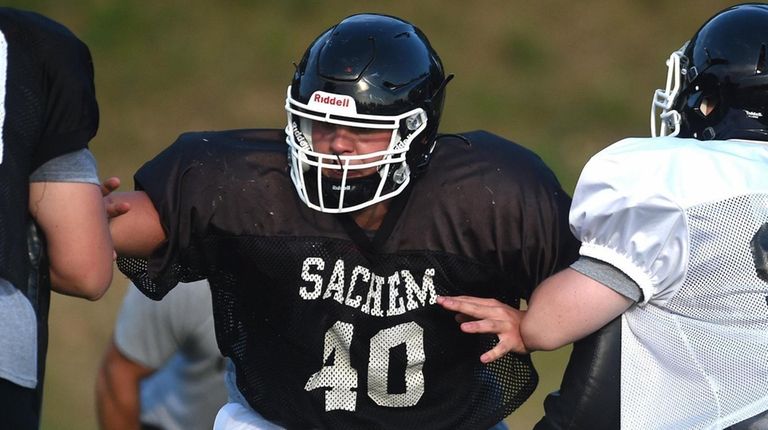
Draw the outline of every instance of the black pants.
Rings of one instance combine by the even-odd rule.
[[[764,430],[768,429],[768,411],[765,411],[751,418],[736,424],[728,428],[727,430]]]
[[[618,317],[600,330],[575,343],[561,383],[560,390],[547,396],[544,403],[545,415],[535,426],[533,430],[620,430],[620,374],[621,352],[621,317]]]
[[[15,384],[5,379],[0,379],[0,428],[5,429],[32,430],[37,430],[39,427],[40,416],[38,395],[35,389],[26,388]]]

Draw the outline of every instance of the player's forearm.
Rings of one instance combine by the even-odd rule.
[[[97,393],[98,397],[97,401],[99,428],[103,430],[139,430],[140,428],[138,399],[132,404],[126,404],[125,399],[117,398],[116,393],[105,394],[103,393]]]
[[[572,269],[568,268],[547,279],[534,291],[527,310],[520,326],[520,332],[527,350],[554,350],[580,339],[599,329],[626,310],[633,302],[606,286]]]
[[[107,205],[117,205],[127,203],[131,208],[125,213],[110,219],[110,230],[116,253],[121,256],[136,257],[148,257],[154,249],[162,243],[166,237],[165,233],[161,226],[158,213],[146,193],[139,191],[135,192],[113,193],[106,198]]]
[[[113,270],[113,248],[98,186],[86,183],[35,182],[30,185],[30,212],[44,232],[47,240],[47,252],[49,257],[51,280],[54,291],[73,296],[96,300],[104,294],[111,283]]]
[[[104,361],[97,377],[96,388],[96,403],[99,426],[101,430],[140,430],[140,400],[139,387],[141,376],[130,362],[123,358],[112,342],[107,352]]]

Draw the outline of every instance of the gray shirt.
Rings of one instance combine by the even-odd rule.
[[[211,293],[207,280],[192,283],[180,284],[159,302],[148,299],[131,284],[128,289],[122,305],[115,330],[115,344],[126,357],[146,367],[158,370],[141,382],[141,421],[168,430],[191,430],[212,428],[215,416],[221,406],[226,403],[227,396],[224,381],[224,360],[221,356],[215,340]]]
[[[570,266],[571,268],[584,275],[595,280],[637,303],[641,300],[643,295],[639,285],[623,272],[611,264],[592,258],[582,256]]]

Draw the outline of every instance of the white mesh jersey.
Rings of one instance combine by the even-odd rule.
[[[622,429],[722,429],[768,409],[768,284],[757,275],[765,272],[765,250],[768,246],[768,220],[768,146],[758,142],[730,141],[699,141],[675,138],[625,139],[596,154],[585,166],[575,192],[570,217],[572,231],[582,241],[581,254],[610,263],[631,277],[642,289],[643,299],[625,313],[622,324],[621,409]]]

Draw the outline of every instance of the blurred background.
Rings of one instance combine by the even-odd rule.
[[[396,15],[412,21],[426,33],[449,71],[457,76],[448,87],[442,132],[487,129],[536,150],[558,175],[567,191],[572,192],[581,167],[590,155],[624,136],[647,136],[652,90],[664,86],[667,56],[689,38],[706,18],[733,3],[713,0],[520,1],[502,0],[428,0],[405,2],[357,0],[353,2],[284,0],[278,2],[173,0],[151,2],[131,0],[6,0],[4,5],[38,11],[66,25],[90,46],[95,64],[97,90],[101,111],[101,127],[91,147],[99,161],[101,177],[120,176],[126,189],[133,189],[132,173],[183,131],[257,127],[284,127],[284,93],[304,49],[317,34],[346,15],[368,11]],[[95,374],[127,282],[118,271],[112,288],[100,302],[92,303],[55,295],[51,307],[50,338],[42,428],[48,430],[96,429],[93,394]],[[557,387],[569,349],[533,355],[542,379],[539,388],[529,402],[507,419],[511,429],[530,429],[542,413],[542,398]]]

